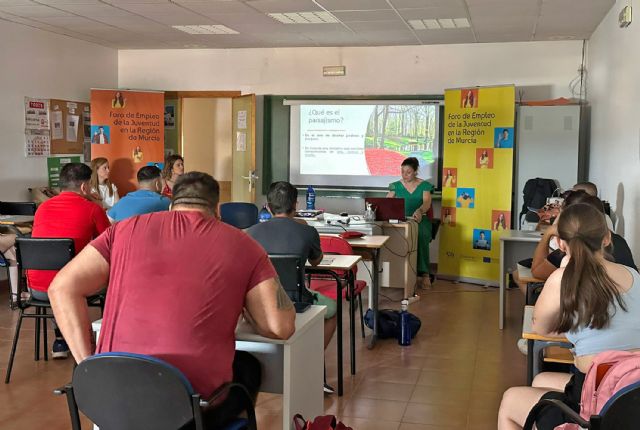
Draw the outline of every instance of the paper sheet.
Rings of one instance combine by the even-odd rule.
[[[51,114],[51,136],[52,140],[58,140],[64,138],[64,134],[62,120],[63,122],[63,116],[62,111],[53,111],[49,114]]]
[[[66,137],[67,142],[76,142],[78,138],[78,133],[79,115],[68,115],[67,118],[66,131],[67,129]]]
[[[247,111],[245,110],[240,110],[242,111],[238,111],[237,122],[237,129],[241,130],[245,130],[247,127]]]
[[[50,126],[49,121],[49,99],[40,99],[25,97],[25,130],[49,130]]]
[[[245,152],[246,150],[246,133],[244,132],[239,132],[238,130],[236,138],[236,151]]]
[[[50,138],[49,133],[39,134],[32,131],[25,134],[25,157],[41,157],[50,155]]]

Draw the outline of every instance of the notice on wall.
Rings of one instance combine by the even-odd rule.
[[[59,188],[59,177],[61,168],[66,164],[71,163],[80,163],[81,161],[80,156],[70,156],[68,157],[49,157],[47,160],[47,169],[48,173],[49,187],[55,188]]]
[[[247,111],[245,110],[239,110],[237,114],[237,129],[241,130],[245,130],[247,127]]]
[[[236,134],[236,151],[243,152],[247,151],[246,150],[246,134],[247,133],[238,131]]]
[[[158,92],[107,90],[92,89],[91,94],[91,119],[90,136],[91,158],[104,157],[110,161],[110,178],[117,186],[121,194],[135,190],[137,182],[135,178],[138,169],[149,163],[162,163],[164,158],[164,146],[165,114],[164,93]]]
[[[66,138],[67,142],[73,142],[75,143],[78,139],[78,135],[79,119],[80,119],[79,115],[71,115],[71,114],[67,116],[66,131],[67,129]]]
[[[49,130],[50,127],[49,122],[49,100],[36,98],[25,97],[25,130],[34,130],[38,131]]]
[[[43,131],[27,130],[25,134],[25,157],[44,157],[50,155],[50,136],[48,131]]]
[[[63,123],[63,116],[61,111],[51,111],[51,137],[53,140],[62,139],[64,138]]]

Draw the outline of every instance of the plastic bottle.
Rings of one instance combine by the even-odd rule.
[[[398,341],[399,345],[404,346],[409,346],[411,343],[411,329],[409,323],[409,319],[408,306],[409,302],[406,298],[401,301],[400,326],[400,331]]]
[[[306,198],[306,209],[309,210],[315,210],[315,198],[316,196],[314,188],[310,184],[307,189]]]
[[[271,219],[272,217],[271,213],[270,213],[265,204],[259,213],[258,220],[260,223],[265,222]]]

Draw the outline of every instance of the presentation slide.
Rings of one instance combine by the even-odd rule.
[[[300,185],[313,182],[319,185],[340,186],[385,187],[400,176],[400,165],[406,157],[415,157],[419,160],[421,177],[430,181],[437,180],[438,136],[438,104],[382,104],[301,104],[292,108],[291,159],[291,176]]]

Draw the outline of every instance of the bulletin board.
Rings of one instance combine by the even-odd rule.
[[[90,138],[90,103],[70,101],[55,99],[50,99],[51,145],[50,154],[83,154],[85,142]]]

